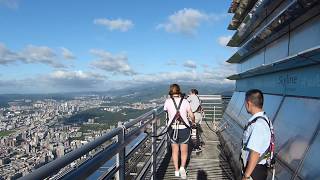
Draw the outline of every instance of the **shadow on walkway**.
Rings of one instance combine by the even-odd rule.
[[[206,172],[207,171],[202,170],[198,170],[197,175],[197,180],[208,180],[208,176]]]

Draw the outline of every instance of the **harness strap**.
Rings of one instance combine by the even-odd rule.
[[[265,117],[261,116],[259,116],[257,117],[250,122],[245,126],[244,131],[246,131],[250,125],[251,125],[257,121],[257,120],[261,118],[262,119],[268,124],[270,131],[271,131],[270,121],[268,121]]]
[[[166,130],[158,135],[153,136],[152,134],[151,137],[159,137],[166,134],[166,132],[167,134],[171,125],[172,127],[172,125],[175,121],[176,117],[177,119],[176,115],[175,115],[173,120],[172,120],[170,124],[168,124]],[[182,96],[178,106],[177,105],[173,97],[170,98],[174,101],[173,102],[175,107],[178,113],[183,101],[183,97]],[[175,140],[177,139],[178,133],[178,129],[176,129],[178,128],[174,129],[174,137],[176,137]],[[166,110],[165,114],[166,112],[166,120],[168,123],[169,119],[168,112]],[[188,128],[192,128],[188,126],[184,121],[183,119],[182,123]]]
[[[170,98],[174,101],[173,102],[175,107],[177,111],[179,111],[183,101],[183,97],[181,97],[178,107],[173,97]]]
[[[183,101],[183,97],[181,97],[178,107],[173,97],[170,98],[172,99],[177,112],[178,113],[180,114],[180,108],[182,104]],[[183,125],[185,125],[187,128],[191,129],[191,128],[183,119],[182,121]],[[171,126],[177,118],[176,115],[175,115],[173,120],[172,120],[170,125],[168,126]],[[181,115],[180,116],[182,119]]]
[[[268,121],[265,117],[261,116],[259,116],[257,117],[251,121],[245,126],[244,130],[245,132],[248,128],[250,126],[254,123],[259,119],[262,119],[268,124],[271,135],[271,139],[270,141],[272,141],[273,136],[273,132],[271,128],[270,121],[270,120]],[[265,155],[267,154],[270,147],[270,144],[273,142],[270,142],[269,145],[269,146],[265,152],[261,155],[258,161],[259,162],[263,160],[264,158],[265,160]],[[243,147],[245,147],[244,144]]]

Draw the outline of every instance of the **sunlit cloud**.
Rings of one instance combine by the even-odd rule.
[[[206,66],[203,71],[197,71],[194,69],[181,71],[167,72],[163,72],[148,74],[140,74],[133,77],[134,81],[138,83],[161,83],[176,82],[199,83],[223,84],[232,84],[235,82],[227,79],[225,79],[229,76],[235,73],[235,69],[232,65],[225,63],[219,63],[217,66],[213,67]]]
[[[198,31],[197,30],[203,22],[210,22],[219,20],[223,17],[225,17],[225,15],[220,15],[208,14],[199,10],[190,8],[185,8],[183,9],[178,11],[169,16],[166,22],[157,25],[156,29],[162,29],[170,33],[194,34]]]
[[[96,68],[99,69],[115,74],[119,74],[128,76],[137,74],[128,63],[128,58],[126,55],[122,54],[111,54],[111,53],[104,50],[97,49],[93,49],[89,51],[91,52],[90,53],[97,57],[98,59],[91,62],[91,65]]]
[[[219,46],[220,45],[224,47],[226,47],[226,46],[230,40],[232,36],[230,35],[228,36],[220,36],[218,39]]]
[[[75,59],[76,58],[74,54],[68,49],[64,47],[61,47],[62,55],[64,58],[64,59],[71,60]]]
[[[191,60],[186,61],[183,65],[183,66],[188,68],[195,69],[197,68],[197,66],[195,62]]]
[[[51,66],[55,68],[61,68],[66,66],[58,60],[58,54],[52,49],[46,46],[39,46],[29,45],[20,51],[15,52],[9,49],[3,44],[0,43],[0,65],[7,65],[12,64],[16,62],[20,62],[28,64],[38,64],[36,63],[45,64]]]
[[[99,18],[94,20],[94,24],[103,26],[107,28],[107,29],[111,31],[118,30],[122,32],[125,32],[132,28],[134,25],[132,21],[131,20],[121,19],[115,19]]]

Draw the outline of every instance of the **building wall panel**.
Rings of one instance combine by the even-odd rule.
[[[265,56],[265,64],[270,64],[280,60],[288,56],[288,50],[289,36],[288,34],[278,39],[270,44],[266,47]],[[258,67],[257,65],[256,67]]]
[[[307,22],[291,32],[290,37],[289,51],[289,55],[293,55],[305,50],[315,47],[320,45],[320,16],[318,16],[313,19]]]

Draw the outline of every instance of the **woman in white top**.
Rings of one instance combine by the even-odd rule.
[[[190,128],[195,122],[195,118],[191,110],[189,102],[181,96],[180,87],[176,84],[171,84],[169,92],[170,97],[166,100],[164,105],[164,109],[168,114],[168,123],[167,121],[168,128],[168,132],[172,145],[172,157],[175,168],[175,176],[183,178],[181,179],[186,179],[186,174],[185,167],[188,155],[188,142],[190,137],[190,133],[191,129]],[[181,164],[180,169],[178,165],[179,154],[179,146],[181,151]],[[188,114],[192,121],[192,124],[190,124],[188,118],[187,118]]]

